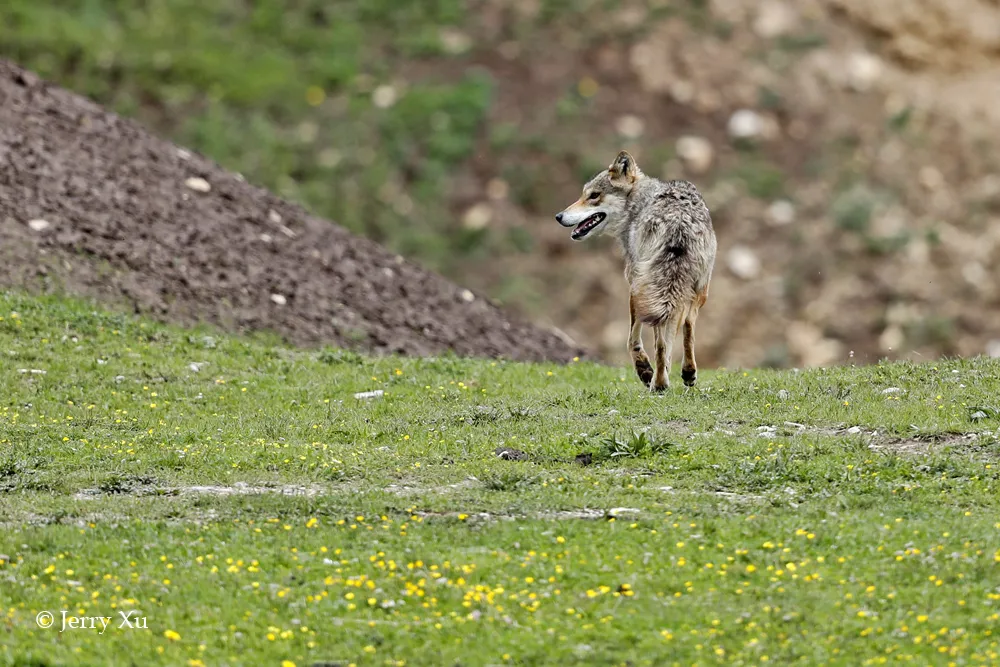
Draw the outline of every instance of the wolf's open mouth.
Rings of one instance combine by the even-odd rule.
[[[598,212],[583,220],[573,231],[570,237],[576,240],[581,240],[597,227],[600,223],[604,221],[606,217],[606,213],[602,212]]]

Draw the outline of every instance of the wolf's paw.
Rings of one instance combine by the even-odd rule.
[[[650,392],[655,394],[664,392],[668,390],[670,385],[668,381],[664,381],[663,383],[658,383],[654,381],[654,382],[650,384]]]
[[[685,386],[692,387],[696,384],[697,376],[697,369],[693,368],[687,369],[682,369],[681,377]]]
[[[654,373],[653,369],[648,359],[640,359],[635,361],[635,370],[638,377],[645,385],[649,386],[652,381]]]

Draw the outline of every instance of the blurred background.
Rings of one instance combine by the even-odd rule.
[[[950,355],[1000,354],[1000,256],[1000,0],[352,0],[6,0],[0,7],[0,54],[108,107],[347,228],[499,301],[507,308],[562,331],[612,362],[624,361],[628,326],[627,287],[612,239],[577,245],[551,216],[577,197],[583,183],[625,147],[651,176],[691,178],[709,200],[719,239],[719,255],[708,304],[699,319],[698,358],[702,366],[804,366]]]

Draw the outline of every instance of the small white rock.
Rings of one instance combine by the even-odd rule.
[[[392,85],[381,85],[376,88],[372,95],[372,102],[377,108],[384,109],[391,107],[397,101],[397,91]]]
[[[882,395],[897,394],[902,392],[901,388],[895,387],[890,387],[881,391]]]
[[[853,427],[848,428],[846,432],[849,434],[858,434],[862,432],[861,428],[857,426],[853,426]]]
[[[634,115],[625,115],[618,118],[616,122],[616,129],[620,135],[628,139],[636,139],[642,136],[644,129],[644,123],[642,119]]]
[[[461,297],[464,301],[469,302],[474,301],[475,297],[473,293],[469,289],[464,289],[461,293]]]
[[[273,237],[269,234],[265,233],[261,234],[260,234],[259,238],[262,242],[266,243],[270,243],[273,241]]]
[[[711,167],[714,157],[714,149],[710,141],[702,137],[696,136],[684,136],[679,138],[676,144],[677,153],[686,166],[693,172],[699,174],[705,173]]]
[[[795,208],[793,204],[786,200],[777,200],[770,205],[767,212],[767,216],[770,223],[775,226],[783,226],[793,222],[795,215]]]
[[[453,55],[463,53],[469,50],[472,44],[472,39],[466,34],[456,29],[448,28],[440,30],[439,39],[444,50],[448,53]]]
[[[751,280],[759,275],[761,268],[760,261],[755,253],[745,246],[735,246],[729,252],[727,256],[727,261],[728,267],[733,274],[744,280]]]
[[[616,507],[608,510],[607,513],[609,516],[616,517],[624,515],[633,515],[642,513],[639,509],[625,507]]]
[[[279,294],[271,294],[270,298],[272,302],[280,306],[286,305],[287,301],[286,296]]]
[[[268,214],[268,218],[270,222],[276,225],[281,224],[282,220],[282,216],[277,212],[273,210],[269,210]]]
[[[37,232],[41,232],[49,228],[51,225],[47,220],[41,219],[33,219],[28,222],[29,228]]]
[[[786,389],[782,389],[778,391],[777,395],[780,400],[784,401],[788,399],[789,397],[789,393]]]
[[[796,16],[794,12],[786,3],[776,0],[764,0],[760,5],[753,26],[754,32],[763,39],[772,39],[788,33],[794,28]]]
[[[189,369],[194,372],[199,372],[206,362],[193,362],[188,365]]]
[[[210,191],[211,187],[207,180],[199,177],[191,177],[185,180],[185,185],[190,189],[199,192],[206,193]]]
[[[751,139],[759,136],[764,131],[764,123],[762,117],[756,111],[748,109],[737,110],[730,118],[727,127],[730,136],[735,139]]]
[[[476,230],[485,228],[489,223],[492,218],[492,209],[489,204],[482,202],[474,205],[467,210],[463,217],[463,226],[468,229]]]
[[[191,157],[191,153],[184,149],[177,149],[177,155],[180,159],[185,160],[189,159]]]
[[[685,105],[689,104],[694,100],[697,90],[695,86],[692,82],[685,80],[674,80],[669,85],[669,93],[672,99],[677,103]]]
[[[383,390],[374,390],[372,391],[355,393],[353,398],[360,399],[366,399],[375,398],[383,396],[384,392]]]
[[[875,55],[865,52],[859,52],[851,55],[848,59],[847,67],[850,87],[856,91],[861,92],[869,90],[883,74],[883,65],[881,60]]]

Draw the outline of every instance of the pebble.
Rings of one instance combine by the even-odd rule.
[[[786,200],[777,200],[770,205],[767,212],[768,219],[771,224],[777,226],[782,226],[787,225],[793,222],[795,217],[795,208],[793,204]]]
[[[676,146],[677,153],[688,169],[697,174],[705,173],[712,165],[714,158],[714,149],[710,141],[702,137],[696,136],[683,136],[678,139]]]
[[[642,512],[639,509],[623,507],[615,507],[617,508],[612,508],[607,511],[607,514],[612,517],[623,516],[621,515],[639,514]]]
[[[755,138],[762,134],[764,127],[764,122],[760,115],[756,111],[748,109],[743,109],[735,112],[730,118],[728,124],[728,132],[731,137],[735,139],[750,139]]]
[[[207,180],[199,177],[191,177],[185,180],[185,185],[190,189],[199,192],[206,193],[210,191],[211,187]]]
[[[859,93],[870,89],[882,75],[884,67],[881,60],[876,56],[866,52],[853,53],[848,59],[847,66],[850,87]]]
[[[33,219],[27,223],[30,229],[37,232],[41,232],[49,228],[52,225],[47,220],[41,219]]]
[[[751,280],[759,275],[761,267],[760,261],[754,252],[745,246],[735,246],[729,252],[727,256],[727,265],[731,272],[738,277],[744,280]]]
[[[392,85],[381,85],[376,88],[372,95],[372,102],[377,108],[384,109],[391,107],[397,101],[397,91]]]
[[[796,21],[796,16],[793,10],[784,2],[777,0],[764,0],[760,5],[753,26],[754,32],[763,39],[772,39],[787,34],[794,29]]]
[[[270,298],[272,302],[280,306],[286,305],[287,301],[285,296],[280,294],[271,294]]]
[[[616,128],[619,134],[628,139],[636,139],[642,136],[644,132],[644,122],[638,116],[632,115],[624,115],[619,118],[616,123]]]
[[[374,391],[360,392],[354,394],[354,398],[359,399],[366,399],[375,398],[383,396],[384,392],[383,390],[372,390]]]
[[[472,40],[470,36],[465,33],[455,29],[442,29],[439,34],[440,43],[446,52],[453,55],[464,53],[470,49],[472,45]]]
[[[492,218],[492,208],[488,203],[480,202],[469,208],[464,215],[462,221],[464,228],[475,230],[486,228]]]

